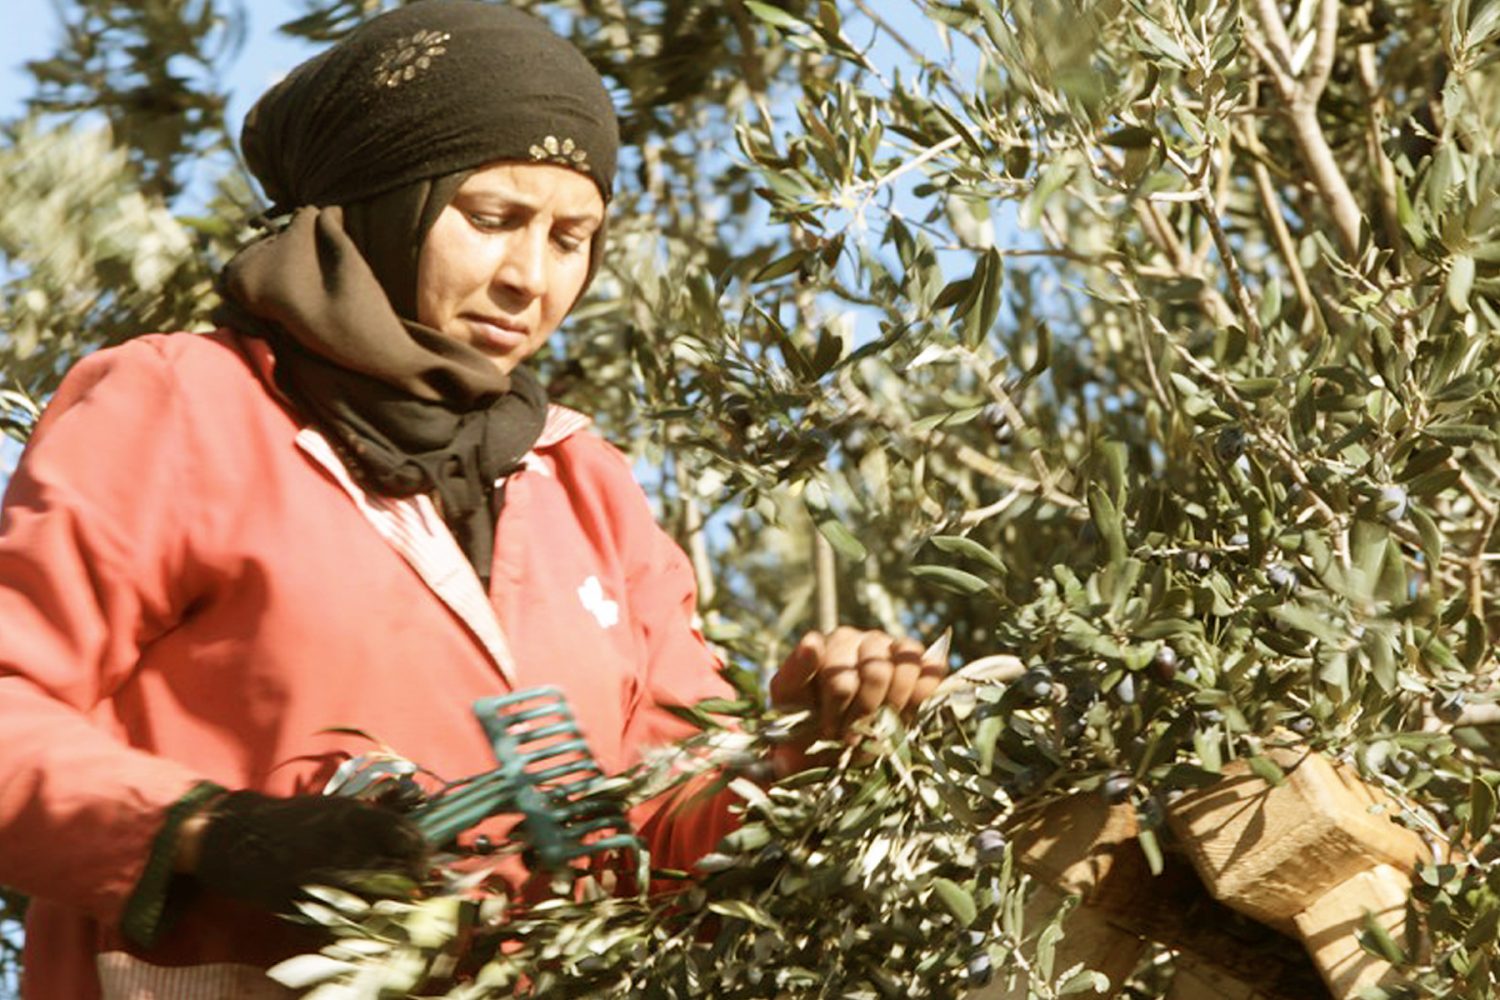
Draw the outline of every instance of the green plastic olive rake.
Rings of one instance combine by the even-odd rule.
[[[640,845],[614,797],[593,794],[605,777],[586,745],[562,692],[549,686],[477,700],[473,709],[491,743],[497,768],[457,783],[410,814],[430,844],[440,847],[450,844],[459,833],[492,816],[517,812],[523,817],[512,834],[526,843],[542,866],[554,871],[581,857],[618,849],[639,849]]]

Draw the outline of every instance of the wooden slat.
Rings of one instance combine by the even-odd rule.
[[[1165,1000],[1268,1000],[1268,995],[1260,991],[1255,985],[1228,974],[1214,965],[1198,960],[1191,956],[1180,956]]]
[[[1077,906],[1065,916],[1062,926],[1063,936],[1057,944],[1052,968],[1055,975],[1078,965],[1100,972],[1109,978],[1112,987],[1108,992],[1091,996],[1116,997],[1139,962],[1147,946],[1146,942],[1137,935],[1113,925],[1102,911],[1086,906]],[[1028,902],[1024,916],[1024,925],[1033,945],[1037,934],[1064,903],[1069,894],[1045,885],[1038,885]],[[1001,975],[994,984],[969,994],[970,1000],[1024,1000],[1028,995],[1026,976],[1018,977],[1015,987],[1007,988]],[[1035,962],[1034,947],[1024,951],[1028,965]]]
[[[1098,794],[1079,794],[1051,801],[1043,808],[1018,819],[1007,829],[1019,862],[1026,871],[1064,892],[1081,896],[1085,905],[1129,908],[1139,897],[1142,887],[1151,880],[1150,868],[1138,844],[1138,822],[1134,808],[1128,804],[1109,806]]]
[[[1138,822],[1133,805],[1108,805],[1096,794],[1079,794],[1055,801],[1017,821],[1009,831],[1021,868],[1064,893],[1078,896],[1083,904],[1069,919],[1092,912],[1091,920],[1133,940],[1151,939],[1185,955],[1187,963],[1214,970],[1217,980],[1255,986],[1264,1000],[1306,1000],[1324,995],[1318,974],[1298,942],[1250,920],[1209,896],[1187,859],[1168,848],[1163,873],[1154,877],[1138,841]],[[1088,959],[1086,951],[1079,959],[1112,976],[1111,971]],[[1097,939],[1107,937],[1101,929],[1088,932]],[[1110,950],[1099,944],[1100,955]]]
[[[1379,865],[1360,873],[1326,893],[1294,919],[1315,962],[1323,972],[1332,993],[1339,997],[1357,997],[1365,987],[1392,983],[1396,978],[1389,963],[1363,949],[1357,938],[1369,913],[1396,941],[1401,939],[1410,888],[1409,876],[1388,865]]]
[[[1368,911],[1395,931],[1403,922],[1410,886],[1407,872],[1431,855],[1418,835],[1394,822],[1395,807],[1350,771],[1304,749],[1284,748],[1267,753],[1286,774],[1285,780],[1274,786],[1252,773],[1244,761],[1225,766],[1223,781],[1182,798],[1169,810],[1168,821],[1209,891],[1228,906],[1301,939],[1333,998],[1350,1000],[1389,973],[1389,965],[1363,952],[1356,936]]]
[[[1352,776],[1342,773],[1319,754],[1288,748],[1266,753],[1286,772],[1286,780],[1274,788],[1253,773],[1242,760],[1224,766],[1224,781],[1183,797],[1169,811],[1168,820],[1210,893],[1234,908],[1286,932],[1296,933],[1293,918],[1324,894],[1360,872],[1384,863],[1405,871],[1427,855],[1419,836],[1392,821],[1393,809]]]

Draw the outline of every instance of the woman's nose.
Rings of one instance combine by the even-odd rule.
[[[514,232],[506,244],[503,257],[495,274],[495,281],[513,294],[529,300],[538,297],[544,293],[546,286],[546,233],[534,227],[528,227]]]

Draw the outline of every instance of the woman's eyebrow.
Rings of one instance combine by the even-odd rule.
[[[591,224],[597,227],[602,224],[602,217],[597,213],[586,212],[578,214],[557,214],[555,218],[566,225],[576,225]]]

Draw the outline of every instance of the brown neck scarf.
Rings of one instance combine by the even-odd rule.
[[[398,317],[374,272],[345,229],[342,208],[300,209],[286,228],[247,247],[230,262],[220,280],[225,303],[216,318],[226,325],[266,338],[274,348],[278,386],[329,436],[361,486],[384,496],[435,493],[446,523],[481,579],[487,584],[493,555],[494,525],[503,496],[495,482],[514,469],[541,434],[546,412],[546,393],[524,368],[503,375],[485,355],[436,331]]]
[[[331,48],[295,68],[255,104],[246,121],[241,140],[246,161],[274,203],[268,216],[292,215],[285,227],[241,250],[221,274],[221,323],[267,339],[275,350],[278,385],[332,441],[364,488],[388,496],[435,493],[447,523],[481,579],[488,581],[501,493],[495,486],[535,443],[545,420],[546,394],[523,368],[504,375],[483,354],[416,322],[418,257],[429,229],[469,172],[499,161],[561,165],[590,177],[609,203],[619,135],[612,103],[602,81],[581,53],[538,18],[498,4],[468,0],[423,0],[372,18]],[[603,230],[592,241],[590,277],[602,253]]]

